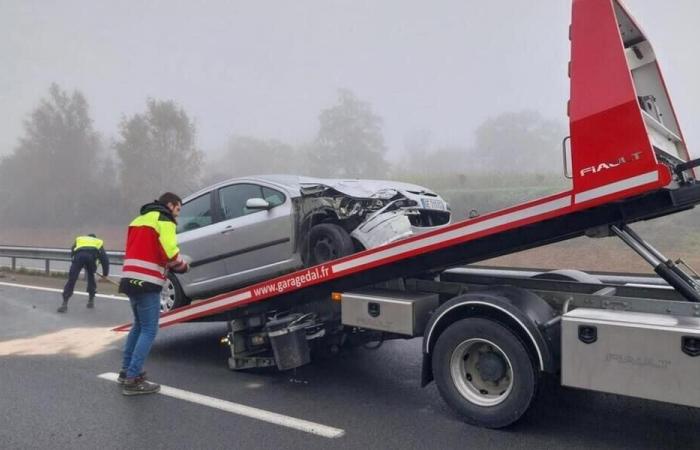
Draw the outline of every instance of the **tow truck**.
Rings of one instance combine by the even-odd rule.
[[[272,366],[285,371],[309,363],[313,354],[334,353],[344,346],[423,337],[422,386],[435,381],[443,399],[469,423],[497,429],[514,423],[528,410],[543,374],[559,375],[562,385],[700,407],[700,283],[691,268],[667,258],[631,229],[631,224],[691,209],[700,202],[700,187],[694,170],[700,161],[691,159],[651,43],[627,9],[617,0],[573,0],[569,38],[571,42],[569,119],[571,135],[563,141],[564,174],[572,180],[570,190],[455,223],[436,230],[241,288],[162,314],[161,328],[184,322],[222,320],[228,323],[228,333],[221,341],[230,348],[229,368],[237,370]],[[651,265],[665,285],[622,282],[572,270],[560,270],[523,277],[455,267],[584,235],[595,238],[618,237]],[[126,332],[130,323],[115,329]]]

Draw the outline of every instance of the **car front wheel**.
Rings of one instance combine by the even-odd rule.
[[[314,226],[311,230],[309,236],[309,265],[311,266],[319,264],[352,254],[354,252],[354,248],[352,240],[348,233],[339,225],[332,223],[323,223]]]

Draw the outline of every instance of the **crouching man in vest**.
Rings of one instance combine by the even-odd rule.
[[[189,265],[179,253],[176,235],[176,220],[181,210],[181,199],[175,194],[169,192],[164,194],[157,200],[142,207],[139,215],[129,225],[120,287],[120,291],[128,296],[134,317],[132,326],[127,338],[124,350],[122,367],[119,373],[118,382],[123,385],[123,395],[151,394],[160,391],[160,385],[146,380],[143,367],[157,333],[160,313],[160,293],[167,279],[167,271],[183,273],[189,270]]]
[[[84,267],[86,273],[87,283],[87,292],[89,296],[87,304],[87,308],[94,308],[94,299],[96,291],[95,273],[97,269],[97,263],[101,263],[103,276],[107,277],[109,273],[109,260],[104,248],[103,241],[95,236],[95,234],[89,234],[85,236],[78,236],[75,241],[71,249],[72,262],[70,267],[68,280],[64,287],[62,295],[63,301],[57,312],[64,313],[67,311],[68,301],[73,294],[75,285],[81,271]]]

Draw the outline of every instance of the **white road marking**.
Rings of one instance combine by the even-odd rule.
[[[63,293],[62,289],[50,288],[22,284],[16,283],[0,282],[0,286],[16,287],[36,290],[50,292]],[[95,297],[113,299],[117,300],[128,301],[128,298],[124,296],[121,296],[102,294],[97,293]],[[74,292],[74,295],[88,296],[88,294],[84,292]]]
[[[328,438],[337,438],[341,437],[345,434],[345,430],[331,427],[316,423],[260,409],[239,404],[191,392],[167,386],[161,385],[160,394],[209,407],[255,419]],[[107,372],[99,375],[97,377],[110,381],[116,382],[119,374]]]

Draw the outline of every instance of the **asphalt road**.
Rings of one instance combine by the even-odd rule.
[[[535,404],[519,423],[505,430],[487,430],[466,425],[442,401],[434,385],[420,389],[420,341],[391,341],[375,351],[353,350],[327,360],[317,361],[294,372],[230,372],[226,366],[227,351],[217,343],[225,333],[225,324],[184,324],[161,330],[146,366],[150,378],[197,399],[196,394],[214,399],[206,405],[162,394],[136,397],[122,397],[118,385],[97,376],[118,371],[124,337],[108,329],[131,319],[126,301],[99,297],[96,310],[86,310],[84,296],[74,296],[67,315],[54,312],[61,300],[58,293],[0,285],[0,449],[53,448],[122,449],[126,448],[349,449],[428,449],[485,448],[531,449],[552,448],[700,448],[700,410],[643,400],[563,388],[553,380],[544,380]],[[212,407],[233,404],[257,408],[253,416],[269,412],[313,422],[308,428],[326,426],[341,432],[332,438]]]

